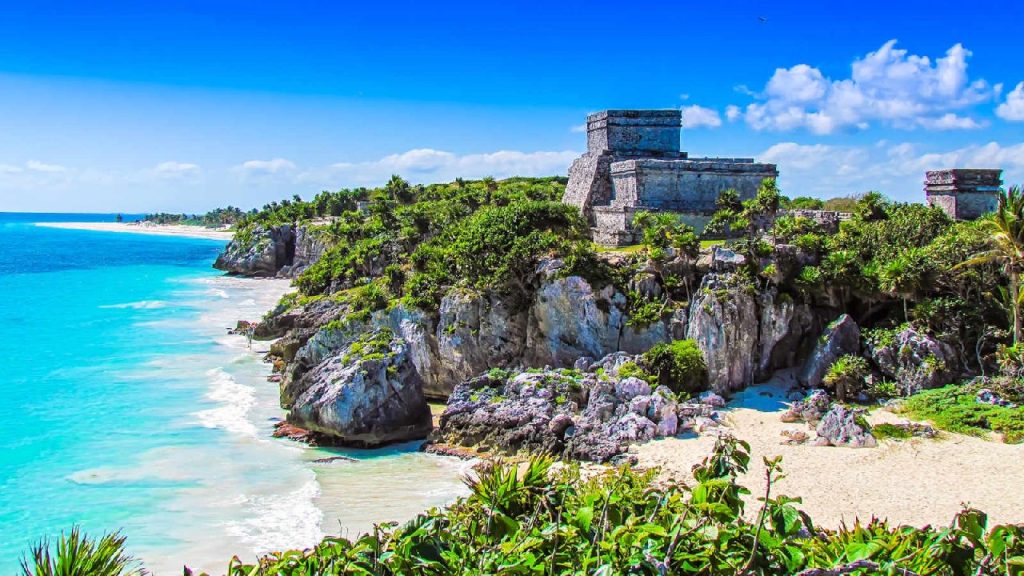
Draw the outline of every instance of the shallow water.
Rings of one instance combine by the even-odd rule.
[[[179,574],[183,563],[220,574],[232,554],[248,557],[275,549],[310,546],[326,534],[355,534],[381,521],[406,519],[428,507],[443,504],[465,492],[460,480],[463,463],[417,453],[414,444],[375,451],[341,451],[358,461],[312,462],[339,452],[315,449],[269,437],[274,421],[284,416],[277,403],[277,386],[265,381],[270,368],[259,360],[267,345],[256,341],[250,351],[244,338],[225,334],[237,319],[258,319],[288,287],[284,282],[227,278],[208,267],[223,243],[217,241],[41,228],[29,225],[33,217],[0,214],[0,241],[5,247],[0,275],[0,356],[6,363],[6,378],[0,379],[0,423],[0,574],[14,571],[20,554],[30,542],[78,523],[92,533],[124,529],[130,550],[158,574]]]

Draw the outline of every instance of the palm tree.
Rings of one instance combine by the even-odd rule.
[[[1009,297],[1013,328],[1013,337],[1015,345],[1022,340],[1021,296],[1020,277],[1024,267],[1024,193],[1020,186],[1013,186],[1005,193],[1001,194],[998,209],[984,220],[984,226],[989,236],[989,249],[975,255],[957,266],[971,266],[992,263],[1000,265],[1009,279]]]

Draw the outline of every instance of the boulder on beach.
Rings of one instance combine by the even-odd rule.
[[[387,330],[379,330],[367,334],[341,351],[326,358],[291,386],[295,396],[288,417],[288,422],[322,436],[325,440],[344,445],[377,446],[389,443],[425,438],[431,432],[432,422],[429,407],[423,395],[421,382],[409,358],[407,344]]]

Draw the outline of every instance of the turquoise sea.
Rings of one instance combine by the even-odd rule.
[[[417,453],[411,444],[374,451],[344,451],[358,461],[314,462],[333,453],[269,437],[273,423],[284,415],[277,405],[277,385],[265,381],[270,368],[260,360],[267,344],[257,342],[248,350],[244,338],[225,334],[237,319],[257,320],[288,288],[286,281],[227,278],[210,267],[223,241],[39,227],[41,221],[112,221],[113,215],[48,215],[0,214],[0,359],[4,367],[0,395],[0,574],[13,573],[26,546],[44,536],[52,537],[76,523],[93,534],[120,529],[128,536],[128,548],[158,575],[180,574],[183,564],[221,574],[232,553],[247,557],[277,549],[310,546],[326,534],[354,534],[384,520],[403,520],[430,506],[444,504],[462,493],[462,463]]]

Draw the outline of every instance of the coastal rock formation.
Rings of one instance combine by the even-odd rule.
[[[435,368],[424,376],[438,395],[447,395],[451,385],[477,375],[494,366],[505,366],[516,362],[522,353],[526,335],[526,313],[511,311],[505,301],[496,295],[467,290],[454,292],[444,297],[441,301],[436,329],[428,336],[426,331],[421,335],[422,341],[417,343],[417,348],[428,351],[430,346],[426,339],[436,341],[436,362],[430,362]],[[446,388],[435,384],[441,382],[453,383]]]
[[[694,340],[703,353],[712,389],[719,394],[726,394],[752,384],[756,359],[759,329],[759,316],[754,298],[749,292],[735,282],[737,277],[727,274],[712,273],[704,277],[696,298],[690,310],[687,332],[687,338]]]
[[[432,427],[430,411],[423,394],[421,382],[409,358],[407,344],[387,330],[377,330],[346,346],[342,353],[330,355],[294,383],[292,390],[294,397],[288,417],[288,422],[306,430],[312,431],[345,445],[370,446],[427,437]]]
[[[246,276],[274,276],[283,267],[290,264],[294,253],[294,231],[291,226],[266,227],[257,226],[244,235],[237,233],[215,262],[213,267],[234,274]]]
[[[877,443],[863,419],[863,410],[851,409],[837,403],[824,415],[818,424],[816,430],[818,437],[815,443],[821,446],[875,447]]]
[[[848,314],[844,314],[828,325],[821,336],[813,352],[806,362],[799,376],[800,382],[807,387],[814,388],[820,387],[829,369],[839,357],[849,354],[858,354],[860,346],[860,330],[855,321]]]
[[[306,226],[299,226],[294,228],[294,250],[290,264],[286,264],[278,270],[278,276],[293,278],[317,261],[322,256],[326,249],[326,245],[319,238],[313,230]]]
[[[324,252],[325,246],[308,227],[285,224],[271,227],[256,226],[249,230],[237,233],[225,249],[217,258],[213,267],[235,275],[258,277],[294,277],[317,260]]]
[[[593,364],[585,371],[562,369],[525,371],[513,374],[497,370],[459,384],[455,389],[441,418],[436,435],[438,441],[453,445],[474,447],[482,451],[512,454],[522,450],[547,453],[573,459],[602,462],[621,458],[631,444],[674,435],[692,428],[700,420],[715,421],[713,402],[720,400],[708,395],[707,400],[678,403],[670,390],[661,386],[654,389],[644,380],[619,374],[618,367],[637,358],[620,353],[609,356]]]
[[[809,392],[806,397],[793,403],[788,410],[781,415],[781,421],[790,423],[795,422],[818,423],[830,409],[832,404],[831,400],[827,393],[821,389],[816,389]]]
[[[885,338],[866,338],[866,354],[885,378],[893,380],[902,395],[906,396],[924,389],[937,388],[954,382],[958,377],[958,359],[952,347],[927,334],[918,331],[909,326]]]

